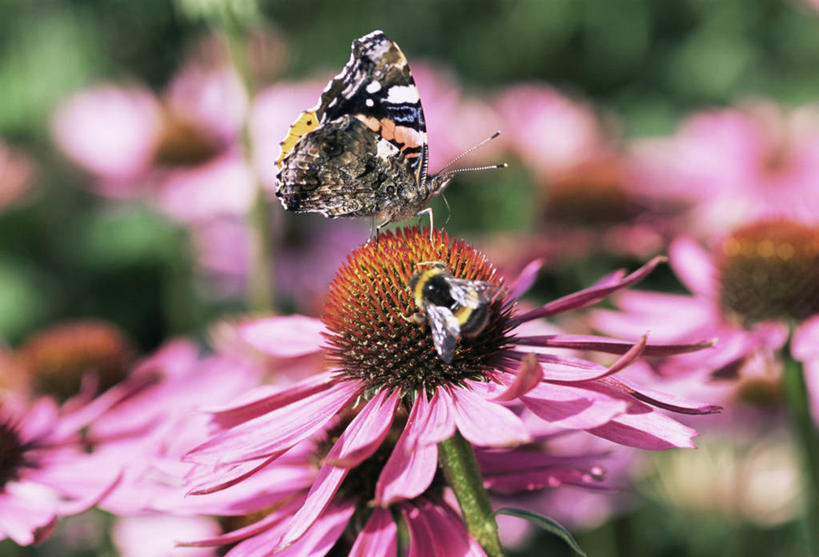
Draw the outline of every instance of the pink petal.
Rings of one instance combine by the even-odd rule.
[[[423,493],[429,486],[437,469],[437,448],[436,444],[419,445],[418,440],[427,424],[429,409],[425,393],[422,389],[413,407],[406,425],[379,477],[376,486],[374,504],[385,506],[403,498],[411,499]]]
[[[386,390],[382,390],[363,408],[347,427],[328,454],[308,495],[304,505],[294,516],[279,547],[287,547],[302,536],[329,504],[350,468],[367,458],[376,450],[389,431],[400,396],[397,390],[388,395]],[[336,467],[335,462],[343,462],[347,467]]]
[[[378,447],[389,432],[400,397],[399,391],[395,390],[388,394],[386,390],[381,390],[359,413],[346,428],[344,432],[325,458],[325,463],[335,466],[350,468],[356,466],[371,455]]]
[[[28,482],[8,482],[0,494],[0,539],[8,537],[19,545],[29,545],[38,540],[38,530],[46,530],[56,519],[56,509],[57,495],[51,490],[43,486]]]
[[[718,291],[718,287],[716,283],[714,266],[708,253],[693,240],[686,238],[679,238],[670,245],[670,264],[675,273],[689,290],[694,293],[709,298],[716,298]]]
[[[187,541],[179,541],[177,545],[188,547],[202,547],[217,546],[235,543],[241,540],[268,530],[273,526],[281,522],[298,510],[303,503],[303,498],[298,497],[289,501],[282,506],[263,518],[247,526],[223,534],[210,537]]]
[[[511,299],[517,299],[532,287],[535,281],[539,272],[543,266],[543,259],[536,259],[528,264],[512,282],[508,288],[508,297]]]
[[[325,390],[321,391],[282,407],[222,433],[192,450],[189,454],[198,460],[225,463],[247,461],[267,457],[281,451],[285,451],[297,443],[315,434],[359,393],[362,386],[358,381],[338,381]]]
[[[423,431],[419,433],[418,444],[420,446],[436,444],[454,435],[456,424],[451,405],[451,401],[444,391],[444,387],[439,387],[436,391],[432,399],[429,404],[428,415],[425,421],[423,415],[419,415],[419,419],[425,424]]]
[[[140,175],[150,164],[161,122],[159,103],[151,92],[140,87],[123,88],[108,85],[97,87],[77,94],[60,107],[54,119],[52,128],[56,141],[67,155],[82,167],[99,176],[113,181],[128,181]]]
[[[333,497],[349,471],[347,468],[341,468],[325,464],[320,470],[308,494],[304,504],[289,522],[285,534],[275,547],[274,551],[281,551],[295,542],[313,526],[321,514],[329,505]]]
[[[311,376],[295,385],[282,388],[271,394],[266,394],[269,390],[269,386],[260,387],[253,392],[266,393],[262,397],[254,399],[238,406],[212,407],[207,410],[213,414],[213,421],[223,428],[230,428],[290,404],[298,400],[322,391],[335,382],[331,372]]]
[[[554,385],[547,383],[543,383],[520,399],[527,408],[540,418],[558,426],[571,429],[589,429],[603,425],[622,413],[626,412],[628,405],[626,401],[598,390],[586,389],[568,385]]]
[[[356,508],[355,503],[351,502],[346,504],[330,506],[315,523],[314,527],[309,530],[304,536],[292,545],[283,549],[276,553],[276,557],[313,557],[327,554],[335,544],[346,528]]]
[[[623,354],[634,346],[633,342],[608,337],[588,335],[568,335],[557,334],[526,337],[517,337],[516,343],[522,345],[594,351],[613,354]],[[695,343],[681,344],[665,344],[647,343],[642,354],[647,357],[656,356],[666,356],[697,351],[714,346],[715,340],[704,340]]]
[[[511,323],[516,324],[554,315],[571,310],[583,308],[599,302],[618,290],[628,287],[643,279],[658,265],[667,259],[659,255],[632,273],[611,285],[607,279],[606,284],[593,286],[557,299],[536,309],[514,318]]]
[[[358,536],[350,552],[348,557],[394,556],[397,552],[397,528],[389,509],[376,508],[362,531]]]
[[[221,529],[215,518],[201,517],[175,516],[155,514],[154,515],[122,517],[116,520],[111,533],[112,539],[120,557],[215,557],[216,551],[210,548],[190,549],[181,549],[176,546],[176,541],[181,537],[201,537],[213,535]]]
[[[499,402],[506,402],[517,399],[528,392],[543,380],[543,371],[534,354],[530,353],[523,357],[520,367],[517,372],[514,380],[504,392],[492,400]]]
[[[698,435],[696,431],[656,411],[623,414],[614,418],[608,423],[600,427],[588,430],[593,434],[617,443],[638,448],[655,450],[672,448],[676,447],[691,448],[696,447],[691,439]]]
[[[409,557],[450,557],[485,556],[484,552],[473,544],[471,538],[468,534],[461,519],[453,513],[448,513],[436,505],[424,500],[420,500],[417,506],[403,505],[401,510],[410,532],[410,538]]]
[[[286,358],[300,356],[316,352],[320,350],[324,340],[321,334],[326,329],[319,319],[298,315],[282,317],[270,317],[249,322],[240,326],[239,333],[243,340],[258,350],[272,356]]]
[[[271,456],[260,461],[255,461],[242,462],[228,467],[217,476],[212,475],[208,477],[206,481],[199,483],[192,483],[188,495],[202,495],[209,494],[226,489],[246,480],[270,464],[280,456],[281,452],[276,452]]]
[[[440,391],[447,394],[450,398],[456,425],[465,438],[472,443],[479,446],[509,446],[530,441],[530,437],[519,417],[508,409],[498,404],[485,400],[467,388],[453,388]]]
[[[220,217],[235,217],[245,215],[256,197],[256,182],[249,166],[238,151],[234,149],[196,166],[174,169],[165,177],[157,194],[157,200],[160,207],[165,213],[175,220],[186,223],[202,222]],[[224,184],[231,184],[228,189]]]
[[[651,405],[671,411],[686,414],[703,414],[718,413],[722,410],[720,406],[691,401],[662,392],[635,385],[625,377],[607,378],[602,382],[630,395],[639,400],[647,403]]]

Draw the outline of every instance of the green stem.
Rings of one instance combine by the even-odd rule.
[[[439,443],[439,461],[442,467],[447,481],[454,491],[470,534],[481,546],[489,557],[502,557],[503,552],[498,535],[497,525],[488,494],[484,488],[482,479],[474,452],[470,444],[457,431],[452,438]]]
[[[810,402],[801,363],[789,357],[785,357],[783,387],[786,402],[797,440],[803,454],[806,484],[804,494],[806,506],[805,516],[808,532],[808,540],[815,554],[819,555],[819,436],[810,409]]]
[[[257,195],[248,217],[252,230],[251,266],[247,297],[247,305],[253,312],[264,312],[272,310],[274,295],[273,272],[274,247],[271,217],[263,189],[257,179],[256,187]],[[246,31],[242,25],[225,25],[225,37],[231,57],[249,98],[253,95],[254,85],[248,62],[244,39]],[[242,129],[242,146],[245,159],[249,161],[252,156],[252,141],[247,119],[245,119]]]

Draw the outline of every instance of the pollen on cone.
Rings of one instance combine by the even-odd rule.
[[[416,322],[411,317],[418,312],[408,286],[420,263],[440,262],[445,264],[448,271],[454,278],[483,281],[501,285],[501,280],[495,269],[482,254],[461,240],[451,238],[445,232],[435,231],[430,242],[429,231],[410,228],[387,233],[355,250],[338,272],[330,287],[323,315],[323,321],[329,330],[330,354],[344,373],[366,381],[373,387],[401,386],[411,389],[455,382],[467,378],[479,378],[494,367],[495,357],[506,343],[509,311],[500,295],[492,302],[489,323],[477,337],[460,339],[455,357],[451,364],[445,363],[436,353],[427,322]]]

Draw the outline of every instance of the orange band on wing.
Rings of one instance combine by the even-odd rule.
[[[303,112],[290,128],[288,134],[281,143],[281,154],[275,163],[280,170],[284,159],[292,150],[300,138],[315,129],[319,126],[318,119],[314,110],[309,110]]]
[[[401,146],[400,150],[409,158],[416,158],[420,155],[416,152],[405,153],[406,149],[417,149],[422,147],[424,143],[424,137],[422,133],[410,127],[404,126],[396,126],[394,121],[387,118],[383,118],[379,120],[374,117],[356,113],[355,117],[371,130],[380,134],[382,138],[393,143]]]

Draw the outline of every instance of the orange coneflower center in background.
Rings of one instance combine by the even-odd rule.
[[[722,304],[724,309],[743,323],[750,323],[771,319],[785,319],[802,320],[819,312],[819,227],[782,218],[760,221],[737,229],[723,242],[717,255]]]

